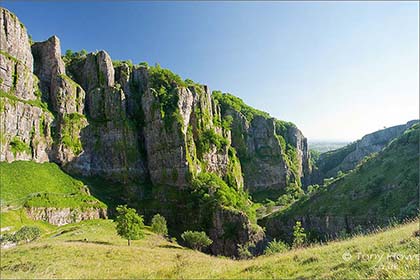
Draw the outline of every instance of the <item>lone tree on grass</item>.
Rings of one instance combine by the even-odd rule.
[[[205,232],[201,231],[202,232],[194,231],[185,231],[181,236],[182,238],[192,249],[201,251],[201,249],[206,247],[212,244],[213,241],[207,236]]]
[[[136,240],[140,239],[144,236],[143,229],[144,228],[143,217],[137,214],[135,209],[129,208],[125,205],[124,206],[120,205],[117,208],[116,226],[117,234],[128,240],[128,246],[132,245],[131,244],[131,240]]]
[[[165,218],[159,214],[153,215],[151,227],[152,231],[162,236],[166,236],[168,234],[167,223]]]

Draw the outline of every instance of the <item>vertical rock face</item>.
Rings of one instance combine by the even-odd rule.
[[[43,94],[43,99],[50,103],[52,109],[57,115],[55,123],[56,131],[56,140],[51,153],[52,157],[60,163],[65,164],[73,160],[81,151],[80,135],[81,131],[87,124],[87,122],[83,115],[85,93],[82,88],[68,77],[65,73],[65,66],[61,56],[60,41],[55,35],[46,41],[36,43],[32,46],[32,50],[34,57],[34,72],[39,79],[41,90]]]
[[[247,144],[248,148],[246,156],[253,163],[249,165],[244,165],[245,175],[245,183],[250,192],[255,192],[270,189],[281,189],[286,187],[288,172],[286,164],[284,160],[281,156],[282,150],[280,144],[275,136],[275,128],[273,120],[257,116],[252,120],[248,131]]]
[[[50,133],[50,127],[53,119],[52,115],[41,108],[18,101],[12,101],[8,98],[4,97],[0,97],[0,118],[2,121],[0,125],[1,146],[0,161],[4,161],[11,162],[17,160],[33,160],[37,162],[44,162],[49,160],[48,153],[51,147],[52,141]]]
[[[40,99],[40,94],[37,84],[38,80],[32,72],[33,64],[33,60],[26,30],[16,17],[5,9],[0,9],[0,117],[2,121],[0,125],[0,143],[1,147],[0,158],[1,161],[27,160],[34,160],[38,162],[48,161],[48,151],[50,150],[52,141],[50,133],[50,129],[53,117],[42,103]]]
[[[27,34],[26,29],[22,23],[18,20],[16,16],[5,9],[1,10],[0,20],[1,32],[2,36],[0,38],[1,51],[6,53],[13,57],[17,58],[21,61],[23,65],[32,70],[33,58],[31,54],[31,49],[29,43],[29,39]]]
[[[265,236],[264,232],[258,227],[253,228],[248,219],[243,213],[236,213],[226,209],[220,208],[213,214],[212,227],[209,234],[210,238],[214,241],[209,249],[216,255],[239,256],[238,251],[238,245],[248,245],[250,252],[254,255],[262,254],[263,243]]]
[[[232,137],[232,145],[237,151],[242,166],[245,188],[252,193],[271,191],[275,193],[282,193],[288,185],[293,184],[298,185],[307,183],[307,177],[311,172],[309,161],[309,153],[306,139],[300,131],[293,124],[280,121],[260,113],[256,113],[252,118],[244,116],[239,110],[234,108],[228,104],[222,104],[223,112],[224,117],[231,116],[233,121],[231,125]]]
[[[31,48],[35,63],[34,64],[34,72],[37,76],[39,78],[41,91],[50,94],[52,84],[54,79],[55,79],[60,75],[65,74],[65,68],[64,63],[61,58],[61,53],[60,40],[55,36],[53,36],[44,42],[37,42],[33,44]],[[49,96],[45,96],[48,98],[49,99]]]
[[[72,223],[77,223],[81,221],[94,219],[107,218],[106,209],[98,208],[90,208],[80,211],[80,209],[64,208],[40,207],[31,207],[26,209],[27,214],[31,219],[36,220],[46,221],[51,224],[55,225],[60,226]]]
[[[177,118],[169,123],[165,122],[164,116],[160,109],[160,102],[157,97],[155,89],[147,89],[142,98],[142,107],[144,112],[145,120],[144,132],[146,149],[148,156],[148,167],[151,179],[154,184],[166,184],[181,187],[187,187],[190,183],[189,179],[195,174],[202,172],[211,172],[216,173],[223,177],[226,175],[229,163],[229,159],[227,146],[218,148],[214,145],[210,145],[209,150],[203,151],[198,151],[197,146],[200,141],[200,132],[211,131],[222,138],[223,132],[221,127],[216,127],[213,123],[213,119],[220,119],[220,115],[213,111],[213,105],[210,93],[207,87],[199,88],[192,88],[180,88],[176,89],[178,99],[176,105],[178,114]],[[237,184],[242,185],[242,178],[237,178]],[[225,137],[230,141],[230,134],[226,133]],[[201,161],[204,165],[200,164]]]
[[[298,173],[302,183],[304,186],[309,184],[309,178],[312,171],[310,163],[310,157],[308,145],[307,140],[302,133],[297,127],[293,125],[288,127],[286,136],[285,137],[286,142],[290,143],[296,150],[297,154],[298,166],[297,164],[298,169]]]
[[[120,84],[115,85],[115,71],[110,57],[106,52],[102,51],[95,54],[90,54],[72,62],[68,67],[68,73],[86,91],[85,104],[85,114],[90,123],[81,132],[81,142],[83,149],[79,156],[68,165],[68,170],[86,175],[100,175],[124,182],[131,179],[136,179],[144,180],[146,173],[140,133],[134,122],[130,118],[127,112],[127,97],[130,93],[126,93]],[[123,78],[121,70],[118,77],[128,91],[134,78],[128,69]]]
[[[38,97],[35,96],[36,84],[36,80],[32,74],[33,62],[30,45],[25,27],[19,21],[16,16],[2,8],[0,18],[0,66],[0,90],[1,90],[7,93],[13,91],[13,95],[24,100],[34,100]]]
[[[182,125],[189,123],[193,98],[192,93],[187,89],[179,89],[179,99],[177,105],[180,110],[180,114],[182,117],[182,123],[174,121],[166,128],[160,109],[158,108],[159,102],[152,92],[155,90],[147,90],[142,99],[142,105],[145,116],[145,125],[144,129],[145,141],[148,159],[148,167],[151,180],[153,184],[168,184],[182,187],[188,185],[189,165],[187,158],[186,132]]]

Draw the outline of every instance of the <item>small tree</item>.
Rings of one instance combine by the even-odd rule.
[[[144,228],[143,217],[137,214],[135,209],[129,208],[125,205],[124,206],[120,205],[117,208],[116,226],[117,234],[128,240],[128,246],[132,245],[131,244],[131,240],[136,240],[140,239],[144,236],[143,229]]]
[[[305,233],[300,221],[296,221],[296,223],[294,227],[293,228],[293,246],[294,248],[301,247],[304,243],[306,239],[306,233]]]
[[[212,244],[213,241],[207,236],[205,232],[190,231],[186,231],[181,235],[182,239],[193,249],[196,250],[200,250]]]
[[[159,214],[157,214],[153,216],[151,225],[152,231],[162,236],[166,236],[168,234],[167,223],[165,218]]]

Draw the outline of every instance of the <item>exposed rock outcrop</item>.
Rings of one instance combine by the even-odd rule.
[[[48,111],[40,99],[40,92],[37,85],[38,81],[37,77],[32,73],[33,64],[33,60],[26,30],[16,17],[5,9],[0,9],[0,116],[1,120],[0,129],[0,160],[10,162],[16,160],[34,160],[38,162],[44,162],[49,160],[48,154],[51,149],[52,141],[50,131],[53,118],[52,114]]]
[[[43,207],[28,207],[30,208],[25,208],[28,215],[31,219],[45,221],[51,224],[59,226],[65,225],[71,223],[76,223],[85,220],[104,218],[106,219],[107,217],[106,209],[98,208],[85,209],[81,210],[76,208],[65,208]]]
[[[1,91],[8,93],[13,91],[13,95],[20,99],[27,100],[35,100],[36,98],[35,93],[36,79],[32,73],[33,63],[33,59],[26,29],[16,16],[2,8],[0,16],[0,89]]]
[[[210,247],[211,252],[216,255],[239,256],[238,250],[238,246],[247,246],[249,251],[254,255],[262,254],[265,240],[265,236],[264,232],[260,227],[252,226],[245,214],[227,209],[221,208],[214,212],[212,220],[212,227],[209,232],[210,238],[214,241]]]
[[[297,127],[290,123],[283,122],[262,114],[255,114],[250,121],[242,113],[228,105],[222,105],[224,117],[228,116],[232,116],[232,146],[237,150],[243,171],[245,188],[251,193],[255,193],[269,191],[273,191],[277,194],[284,193],[287,186],[306,184],[309,175],[311,171],[309,160],[309,153],[306,139]]]

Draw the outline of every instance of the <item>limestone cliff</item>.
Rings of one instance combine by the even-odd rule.
[[[237,150],[243,171],[245,188],[251,193],[266,192],[273,192],[277,197],[270,197],[276,199],[279,194],[284,193],[286,188],[292,185],[296,187],[300,187],[306,184],[308,176],[311,171],[309,160],[309,154],[307,140],[300,131],[294,124],[278,120],[269,116],[268,114],[252,108],[244,104],[242,100],[229,94],[214,93],[216,99],[221,105],[223,118],[231,121],[232,141],[232,146]]]
[[[45,221],[51,224],[59,226],[65,225],[71,223],[75,223],[86,220],[103,218],[107,218],[106,209],[98,208],[81,209],[73,208],[65,208],[43,207],[31,207],[25,209],[29,217],[34,220],[40,220]]]
[[[173,227],[188,229],[188,225],[194,224],[196,229],[205,229],[215,240],[211,250],[215,254],[237,255],[237,244],[258,243],[264,238],[263,230],[254,224],[251,231],[251,202],[244,191],[259,192],[274,190],[279,194],[291,187],[299,190],[310,172],[309,157],[306,140],[295,125],[274,119],[267,114],[244,105],[239,109],[224,102],[226,95],[211,93],[208,87],[181,78],[167,69],[114,61],[105,51],[90,53],[79,52],[62,57],[59,38],[54,36],[43,42],[37,42],[30,46],[26,30],[13,14],[1,7],[0,27],[1,31],[0,66],[1,161],[34,160],[39,162],[54,161],[70,174],[88,176],[97,176],[120,183],[128,191],[138,196],[129,200],[137,205],[149,205],[138,209],[151,214],[155,210],[170,212],[167,216],[173,217]],[[234,221],[241,224],[231,237],[231,244],[224,244],[224,225]],[[195,198],[199,201],[197,210],[188,208],[190,221],[176,214],[182,213],[185,205]],[[212,186],[205,184],[193,189],[200,176],[211,179]],[[147,199],[152,200],[152,206],[143,201]],[[47,215],[42,211],[38,216]],[[198,218],[195,211],[202,214]]]
[[[47,110],[46,104],[41,101],[41,93],[38,87],[38,78],[32,73],[33,65],[33,59],[27,33],[25,28],[14,15],[1,8],[0,13],[0,114],[1,121],[0,126],[0,143],[1,149],[0,160],[10,162],[16,160],[34,160],[38,162],[43,162],[48,161],[52,143],[51,132],[51,127],[53,119],[53,115]]]

